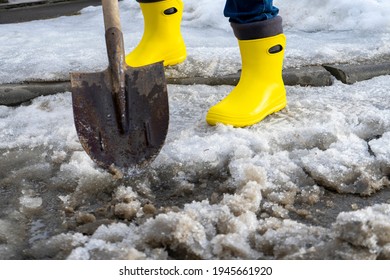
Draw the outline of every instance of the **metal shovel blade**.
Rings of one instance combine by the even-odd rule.
[[[79,139],[84,149],[95,162],[100,166],[107,169],[116,168],[125,169],[146,164],[158,154],[164,143],[168,131],[169,115],[169,109],[163,62],[137,68],[125,67],[124,72],[124,100],[120,100],[122,109],[118,106],[117,101],[112,94],[111,75],[110,69],[96,73],[71,73],[74,120]]]

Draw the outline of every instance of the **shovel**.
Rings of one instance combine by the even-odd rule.
[[[97,165],[113,172],[126,170],[136,166],[144,166],[156,157],[163,145],[167,134],[169,121],[169,111],[167,91],[163,63],[161,62],[141,67],[133,68],[126,65],[125,60],[124,46],[119,15],[118,0],[102,0],[105,30],[105,35],[108,59],[108,68],[102,72],[90,73],[71,73],[71,81],[74,121],[79,140],[87,154],[95,161]]]

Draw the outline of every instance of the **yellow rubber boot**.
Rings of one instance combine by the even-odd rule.
[[[136,67],[147,65],[157,62],[164,61],[164,66],[177,64],[184,61],[186,57],[186,49],[180,28],[183,10],[183,4],[182,0],[169,0],[153,2],[139,0],[144,20],[144,31],[142,39],[135,49],[126,56],[126,62],[129,66]]]
[[[230,94],[208,111],[206,118],[208,124],[213,125],[220,123],[237,127],[245,127],[257,123],[267,116],[284,108],[287,104],[285,87],[282,78],[282,68],[286,39],[284,34],[277,34],[279,35],[259,39],[249,40],[238,40],[242,62],[242,70],[240,80],[238,84]]]

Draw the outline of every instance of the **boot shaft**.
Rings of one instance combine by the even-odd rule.
[[[144,20],[144,28],[145,32],[156,34],[160,34],[161,37],[170,36],[177,36],[178,33],[180,33],[180,25],[181,23],[184,5],[182,0],[166,0],[164,1],[154,1],[140,2],[140,8],[141,8]]]
[[[286,38],[283,33],[282,22],[282,18],[279,16],[268,20],[242,24],[235,23],[231,23],[233,31],[238,40],[242,63],[242,70],[241,79],[246,79],[248,74],[252,77],[260,76],[275,79],[281,76],[284,54],[286,43]],[[256,76],[252,74],[256,72]]]
[[[286,45],[286,38],[284,34],[280,34],[275,36],[265,38],[250,40],[238,40],[239,47],[241,56],[242,66],[241,80],[246,78],[247,74],[254,78],[258,77],[262,79],[273,80],[282,78],[282,71],[285,47]]]
[[[137,46],[126,57],[126,62],[129,66],[136,67],[142,66],[158,62],[163,61],[165,66],[178,64],[186,59],[186,47],[181,32],[181,28],[180,28],[184,5],[182,0],[167,0],[161,1],[139,0],[140,8],[141,8],[144,20],[144,32],[141,40]]]

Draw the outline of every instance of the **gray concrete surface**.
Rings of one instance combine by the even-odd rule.
[[[285,69],[283,72],[283,77],[285,84],[291,86],[295,85],[304,86],[328,86],[332,85],[334,79],[338,79],[347,84],[351,84],[355,82],[369,79],[377,76],[390,74],[390,64],[382,63],[376,64],[373,62],[362,65],[335,65],[313,66],[308,66],[297,69]],[[45,82],[32,82],[26,81],[26,82],[14,84],[0,84],[0,105],[13,106],[21,104],[39,96],[54,94],[60,92],[70,91],[70,81],[65,81],[55,82],[51,81]],[[237,73],[223,76],[205,77],[200,77],[190,76],[182,78],[177,78],[173,77],[167,78],[167,83],[172,84],[189,85],[193,84],[218,85],[237,85],[241,73]]]
[[[324,68],[327,70],[339,80],[346,84],[352,84],[356,82],[370,79],[377,76],[386,75],[390,75],[390,62],[385,63],[372,63],[368,64],[348,65],[324,65]]]
[[[5,24],[23,22],[34,20],[53,18],[61,16],[67,16],[75,14],[85,7],[90,6],[95,6],[100,5],[101,1],[99,0],[44,0],[46,1],[33,2],[29,3],[9,4],[0,4],[0,24]]]

